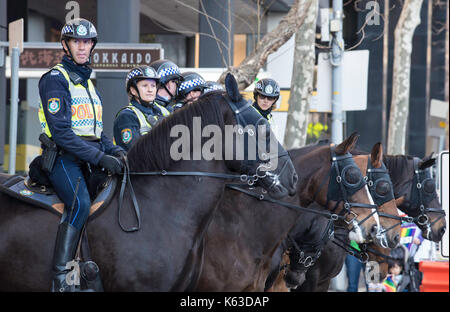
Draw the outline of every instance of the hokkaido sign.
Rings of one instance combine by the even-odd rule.
[[[94,70],[117,71],[126,71],[133,67],[141,65],[148,65],[152,62],[163,58],[163,50],[159,44],[98,44],[94,50],[91,57],[91,66]],[[20,69],[47,69],[59,63],[64,55],[61,45],[52,43],[51,44],[39,43],[39,46],[34,46],[30,44],[25,44],[23,52],[20,57]]]

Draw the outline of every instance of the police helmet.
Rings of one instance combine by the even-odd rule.
[[[280,95],[280,88],[278,84],[275,80],[269,78],[265,78],[256,82],[254,90],[254,97],[255,101],[258,93],[264,96],[271,97],[278,99]]]
[[[61,31],[61,36],[60,41],[65,41],[68,48],[68,41],[70,38],[79,39],[92,39],[93,43],[90,53],[91,54],[98,40],[97,37],[97,32],[95,26],[89,21],[85,19],[81,18],[76,18],[71,20],[65,24]],[[73,58],[70,48],[69,51],[63,50]],[[89,60],[87,63],[90,63],[90,57]]]
[[[183,82],[179,85],[178,91],[179,95],[183,98],[192,91],[197,90],[203,91],[206,86],[205,81],[202,76],[194,72],[187,72],[180,74],[183,78]]]
[[[61,34],[61,40],[65,40],[69,38],[82,39],[92,39],[94,42],[94,46],[97,42],[97,32],[95,26],[89,21],[85,19],[81,18],[76,18],[66,23],[62,29]]]
[[[174,63],[172,61],[166,60],[162,60],[155,61],[150,64],[150,65],[157,73],[159,75],[161,84],[165,84],[169,81],[174,79],[179,80],[181,81],[182,79],[181,73],[178,66]]]
[[[146,79],[152,79],[156,81],[157,84],[159,80],[159,76],[154,68],[146,65],[142,65],[142,66],[135,67],[131,69],[128,73],[126,77],[126,89],[127,93],[129,93],[132,86],[137,89],[136,83],[141,80]]]
[[[207,81],[206,80],[205,85],[204,93],[206,93],[214,91],[223,91],[226,89],[220,83],[213,81]]]

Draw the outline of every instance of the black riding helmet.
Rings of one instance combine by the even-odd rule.
[[[206,83],[202,76],[194,72],[187,72],[180,74],[183,78],[183,82],[179,85],[178,92],[179,96],[183,99],[192,91],[199,90],[203,92],[206,87]]]
[[[87,62],[81,65],[87,65],[91,63],[91,54],[98,40],[97,37],[97,32],[95,26],[89,21],[85,19],[81,18],[77,18],[70,21],[65,24],[61,31],[61,37],[60,41],[64,41],[68,48],[68,52],[63,48],[64,52],[70,56],[73,60],[73,57],[68,44],[68,40],[71,38],[78,39],[93,39],[93,45],[90,51],[89,58]]]
[[[144,101],[143,101],[140,95],[139,90],[137,87],[137,82],[141,80],[148,79],[152,79],[156,81],[157,84],[159,80],[159,76],[155,70],[155,69],[151,67],[146,65],[142,65],[142,66],[135,67],[131,69],[128,73],[126,77],[126,82],[125,84],[127,93],[131,95],[130,88],[130,87],[134,87],[136,90],[138,94],[139,99],[141,103],[146,102]]]
[[[269,78],[265,78],[256,82],[254,90],[254,98],[255,102],[257,99],[257,95],[260,94],[269,97],[271,97],[278,99],[280,95],[280,88],[278,84],[275,80]]]

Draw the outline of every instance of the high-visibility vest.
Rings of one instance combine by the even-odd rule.
[[[272,120],[272,114],[268,113],[270,114],[268,114],[266,119],[267,119],[269,124],[271,125],[272,123],[273,118]],[[252,106],[255,111],[263,117],[264,117],[260,112],[258,109],[253,106]]]
[[[71,110],[72,114],[71,123],[71,127],[74,133],[78,136],[86,136],[100,138],[103,130],[102,113],[102,104],[100,99],[91,80],[87,80],[88,86],[87,90],[82,84],[74,84],[70,79],[68,73],[61,64],[58,64],[51,69],[53,70],[57,70],[62,73],[68,83],[71,100]],[[42,131],[44,132],[50,137],[52,136],[46,120],[41,99],[40,101],[38,114]],[[49,106],[52,103],[48,103]]]
[[[139,131],[141,135],[148,133],[161,117],[159,116],[153,115],[149,115],[147,118],[142,111],[135,106],[130,103],[129,102],[129,106],[124,107],[118,112],[116,116],[123,110],[125,109],[129,109],[133,111],[136,115],[138,119],[140,124],[140,128]],[[154,102],[154,105],[158,107],[161,111],[163,115],[163,117],[167,117],[170,113],[166,108]]]

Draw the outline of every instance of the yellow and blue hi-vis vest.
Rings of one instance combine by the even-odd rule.
[[[71,80],[68,73],[64,68],[62,64],[58,64],[51,69],[53,70],[57,70],[62,73],[68,83],[71,97],[71,110],[72,114],[71,123],[73,132],[78,136],[95,137],[100,139],[103,130],[102,113],[102,104],[100,99],[91,80],[87,80],[88,86],[87,90],[82,84],[74,84]],[[52,136],[46,120],[41,100],[40,100],[38,113],[41,127],[43,132],[44,132],[50,137]],[[55,103],[55,107],[61,103],[56,103],[56,101],[60,99],[55,99]],[[49,111],[52,107],[52,101],[49,104]]]

